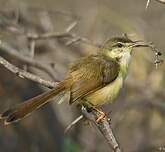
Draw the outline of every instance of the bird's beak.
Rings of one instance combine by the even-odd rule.
[[[152,43],[148,43],[141,40],[137,40],[139,41],[133,41],[130,45],[130,47],[151,47],[152,45]]]

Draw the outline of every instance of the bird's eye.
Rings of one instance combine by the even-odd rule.
[[[114,43],[113,47],[119,47],[119,48],[123,47],[123,44],[119,42],[115,44]]]
[[[124,46],[123,45],[122,43],[117,43],[116,46],[120,48]]]

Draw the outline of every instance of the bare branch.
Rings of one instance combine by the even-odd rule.
[[[76,20],[75,22],[71,23],[66,29],[64,32],[50,32],[42,34],[31,33],[27,33],[26,35],[28,39],[33,40],[38,40],[52,38],[68,37],[69,37],[72,35],[69,33],[77,24]]]
[[[35,40],[31,40],[29,43],[31,44],[29,44],[30,46],[30,57],[33,58],[35,53]]]
[[[146,7],[146,11],[148,7],[151,1],[152,0],[147,0]],[[165,4],[165,0],[154,0],[160,3]]]
[[[66,28],[66,32],[70,32],[77,24],[77,21],[76,21],[72,23]]]
[[[146,7],[146,11],[148,7],[151,1],[152,0],[147,0]]]
[[[0,64],[2,65],[10,71],[15,74],[22,78],[25,78],[33,81],[43,85],[49,88],[52,88],[56,86],[58,84],[55,82],[53,82],[45,80],[41,78],[40,77],[25,71],[21,69],[20,69],[12,64],[10,63],[6,60],[0,56]]]
[[[34,60],[25,56],[24,56],[17,51],[19,50],[17,50],[11,46],[7,43],[0,41],[0,47],[1,51],[2,51],[7,54],[13,57],[14,57],[24,63],[30,66],[36,67],[37,68],[41,70],[46,72],[53,80],[58,81],[56,77],[55,78],[56,72],[48,65],[42,64],[41,62],[37,61]]]
[[[165,0],[155,0],[160,3],[165,4]]]
[[[89,45],[94,45],[92,46],[100,47],[100,45],[98,44],[96,44],[92,42],[88,39],[84,37],[80,36],[76,35],[78,34],[72,33],[70,32],[77,24],[76,20],[75,22],[71,23],[65,30],[64,32],[49,32],[41,34],[33,33],[27,33],[26,36],[28,39],[32,41],[32,40],[36,41],[35,40],[47,39],[54,38],[67,38],[71,39],[66,43],[66,45],[70,45],[77,42],[81,42],[85,43]]]
[[[106,116],[98,122],[96,120],[100,117],[100,113],[93,110],[91,113],[87,112],[88,111],[84,108],[82,108],[82,112],[85,118],[87,118],[87,120],[91,121],[99,130],[104,137],[107,142],[111,148],[112,148],[114,152],[121,152],[121,150],[117,141],[112,130],[110,123],[110,119]]]
[[[69,33],[68,31],[65,32],[50,32],[42,34],[40,34],[28,33],[27,38],[31,40],[39,40],[43,39],[58,38],[70,38],[70,39],[66,44],[66,45],[70,45],[77,42],[81,42],[91,45],[98,47],[99,47],[101,46],[92,42],[86,38],[81,36],[79,36],[73,33]],[[69,30],[71,30],[70,28]]]
[[[70,36],[71,35],[67,32],[47,32],[49,33],[39,34],[33,33],[29,33],[27,34],[27,38],[35,40],[38,40],[52,38],[57,38]]]
[[[64,133],[66,133],[74,126],[81,120],[85,117],[82,115],[81,115],[78,117],[66,127]]]

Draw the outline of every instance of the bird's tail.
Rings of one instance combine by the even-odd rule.
[[[32,98],[20,104],[14,108],[9,109],[5,111],[5,112],[0,115],[0,119],[3,119],[5,124],[7,125],[8,124],[18,121],[23,118],[27,116],[33,111],[39,108],[47,103],[48,103],[48,99],[49,99],[57,95],[61,92],[65,90],[66,88],[63,82],[61,82],[61,84],[60,82],[58,86],[53,89],[49,91]]]

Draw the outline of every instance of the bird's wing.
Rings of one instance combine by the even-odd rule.
[[[71,66],[70,71],[68,76],[70,79],[71,77],[73,82],[70,89],[71,90],[71,94],[70,103],[72,103],[76,101],[77,100],[82,98],[88,94],[97,90],[102,87],[111,82],[118,76],[119,70],[119,64],[113,60],[110,59],[104,56],[98,55],[92,55],[87,57],[86,57],[79,60],[78,62]]]

